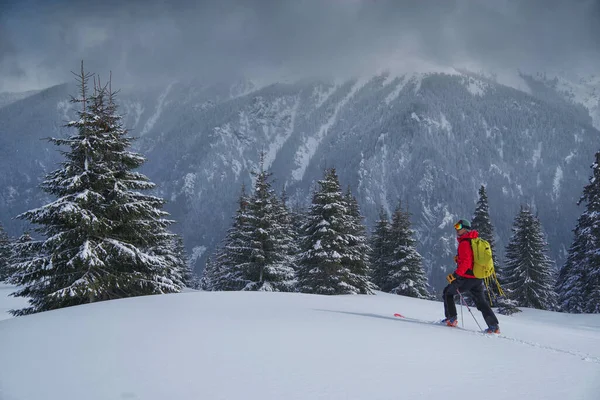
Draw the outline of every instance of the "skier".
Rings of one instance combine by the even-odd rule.
[[[456,306],[454,302],[454,296],[459,293],[464,293],[469,292],[476,305],[477,309],[482,313],[484,319],[489,327],[483,331],[486,333],[500,333],[499,324],[498,320],[491,307],[485,300],[483,280],[475,277],[473,273],[473,261],[474,263],[473,251],[471,247],[471,240],[480,236],[476,230],[471,230],[471,222],[465,219],[461,219],[454,226],[456,230],[458,245],[457,254],[454,259],[457,264],[457,268],[453,273],[449,274],[446,278],[449,283],[443,290],[443,296],[445,313],[445,317],[442,322],[449,326],[454,327],[458,325]]]

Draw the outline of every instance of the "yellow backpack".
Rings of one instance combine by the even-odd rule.
[[[473,252],[474,260],[473,273],[476,278],[482,279],[487,278],[494,274],[494,267],[492,253],[490,243],[487,241],[478,237],[471,239],[471,245]]]

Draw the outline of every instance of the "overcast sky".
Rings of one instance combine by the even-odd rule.
[[[238,74],[252,76],[304,76],[309,75],[344,76],[379,70],[391,65],[459,67],[491,71],[500,68],[547,71],[566,69],[585,73],[600,72],[600,0],[222,0],[202,1],[180,0],[0,0],[0,91],[18,91],[41,88],[73,79],[69,71],[76,71],[82,58],[88,70],[107,76],[110,69],[118,85],[162,82],[166,80],[192,77],[211,80],[222,79]]]

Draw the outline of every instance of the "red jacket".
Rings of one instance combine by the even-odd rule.
[[[455,272],[456,275],[466,278],[475,278],[473,271],[473,253],[471,245],[471,239],[479,237],[477,230],[471,230],[461,236],[457,238],[458,242],[457,256],[455,258],[457,265]]]

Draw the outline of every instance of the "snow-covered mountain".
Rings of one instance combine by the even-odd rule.
[[[537,74],[532,78],[537,82],[541,83],[554,92],[576,105],[582,106],[592,118],[593,124],[597,129],[600,129],[600,76],[594,75],[584,77],[580,76],[573,76],[563,72],[562,74],[549,75],[545,74]],[[532,87],[536,87],[535,83]]]
[[[594,126],[591,110],[568,99],[556,88],[536,77],[520,76],[524,91],[464,71],[448,73],[379,74],[346,81],[303,80],[265,85],[242,81],[231,84],[204,85],[196,82],[174,82],[166,86],[126,89],[120,94],[121,110],[133,135],[140,138],[134,145],[149,159],[143,170],[158,187],[158,193],[169,201],[168,207],[200,271],[205,258],[220,241],[231,222],[242,183],[250,184],[260,150],[267,151],[267,165],[274,173],[276,189],[285,186],[291,202],[309,203],[311,189],[326,167],[336,167],[343,187],[350,186],[357,197],[369,227],[374,222],[379,204],[391,211],[398,201],[407,202],[432,284],[438,289],[451,266],[455,245],[452,223],[459,218],[473,215],[479,185],[487,185],[492,222],[497,229],[499,250],[508,242],[510,227],[522,203],[534,204],[548,236],[551,255],[560,266],[572,238],[571,234],[581,210],[575,205],[588,179],[600,132]],[[40,138],[67,134],[62,126],[74,113],[68,98],[77,90],[69,85],[60,85],[0,108],[0,167],[5,173],[0,176],[0,220],[14,236],[24,227],[12,217],[47,200],[36,187],[45,173],[56,168],[61,154]]]
[[[15,102],[34,95],[40,92],[39,90],[31,90],[33,91],[19,92],[4,92],[0,93],[0,108]]]
[[[295,400],[316,399],[442,399],[456,400],[471,396],[493,400],[521,399],[568,400],[597,400],[600,388],[600,315],[572,315],[529,309],[510,317],[500,315],[501,336],[489,336],[470,331],[478,329],[474,319],[464,310],[464,329],[429,324],[443,315],[443,303],[386,294],[335,296],[257,292],[191,292],[178,294],[140,297],[89,304],[0,321],[0,398],[8,400],[76,400],[137,399],[144,400],[249,399]],[[473,309],[479,324],[483,323],[480,313]],[[399,313],[408,318],[394,318],[393,313]],[[0,296],[0,311],[5,299]]]

